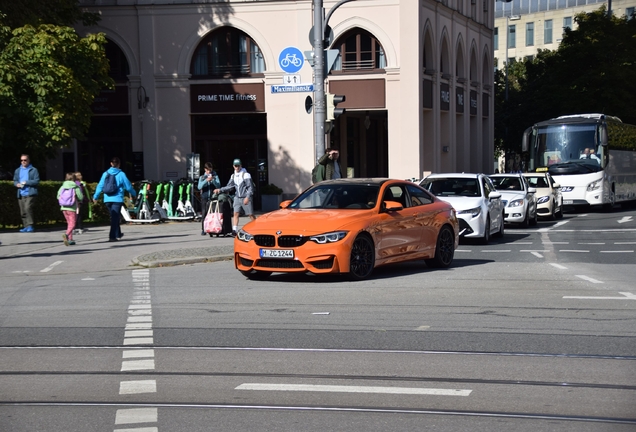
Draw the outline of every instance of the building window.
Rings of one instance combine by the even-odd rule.
[[[365,70],[371,70],[384,69],[386,65],[386,60],[384,51],[378,40],[367,31],[360,29],[354,29],[344,35],[333,44],[333,49],[339,49],[341,54],[334,65],[333,70],[337,71],[346,72]]]
[[[130,71],[128,62],[121,48],[112,41],[108,40],[105,46],[105,54],[109,61],[110,68],[109,71],[109,76],[117,83],[127,82]]]
[[[626,10],[626,16],[628,20],[634,19],[636,16],[635,11],[636,13],[636,9],[633,7],[627,7]]]
[[[493,43],[494,49],[495,51],[499,49],[498,31],[498,27],[495,27],[494,30],[494,36]]]
[[[516,46],[516,29],[515,25],[509,25],[508,30],[508,40],[507,44],[508,48],[515,48]]]
[[[533,46],[534,44],[534,23],[532,22],[528,22],[530,23],[526,23],[526,46]]]
[[[248,76],[252,74],[263,73],[265,69],[264,60],[259,48],[248,35],[237,29],[230,27],[224,27],[213,32],[202,41],[196,51],[191,64],[191,73],[193,78]]]
[[[552,20],[545,20],[544,25],[544,44],[551,44],[553,40],[552,27]]]
[[[566,29],[571,29],[572,27],[572,17],[564,17],[563,20],[563,28],[564,34]]]

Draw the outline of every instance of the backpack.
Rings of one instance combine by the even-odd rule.
[[[107,173],[106,177],[105,177],[103,189],[104,194],[109,195],[114,195],[118,193],[118,187],[117,185],[116,176],[109,173]]]
[[[72,207],[75,205],[76,199],[75,192],[75,188],[64,188],[62,191],[58,200],[60,206],[65,207]]]

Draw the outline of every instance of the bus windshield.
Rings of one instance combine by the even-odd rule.
[[[537,127],[534,145],[536,160],[536,168],[547,167],[550,171],[568,164],[573,169],[582,173],[599,171],[601,167],[603,147],[599,146],[598,133],[596,124],[563,124]]]

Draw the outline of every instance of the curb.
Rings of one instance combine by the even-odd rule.
[[[164,267],[193,264],[200,263],[224,261],[228,261],[233,259],[233,255],[218,255],[214,256],[181,258],[164,260],[146,261],[141,261],[137,258],[132,260],[132,265],[148,268]]]

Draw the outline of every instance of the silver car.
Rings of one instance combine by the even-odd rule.
[[[452,174],[431,174],[419,182],[421,186],[441,199],[451,204],[456,211],[459,223],[460,236],[468,238],[479,238],[484,245],[489,242],[491,235],[504,236],[504,207],[501,199],[501,194],[497,191],[489,178],[483,174],[454,173]]]

